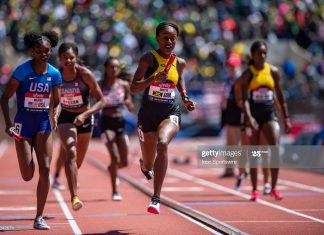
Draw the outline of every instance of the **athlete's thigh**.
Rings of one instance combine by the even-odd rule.
[[[77,131],[76,127],[72,124],[68,123],[63,123],[58,126],[59,135],[61,140],[61,142],[65,150],[73,149],[76,150],[77,142],[76,144],[77,138]]]
[[[225,125],[226,133],[227,145],[238,145],[240,142],[241,129],[240,126]]]
[[[264,138],[262,142],[263,144],[268,145],[275,145],[279,143],[280,129],[278,126],[278,123],[275,121],[270,121],[263,124],[262,123],[261,130],[262,134]]]
[[[49,168],[51,160],[53,148],[53,142],[52,135],[51,131],[43,131],[45,132],[40,132],[36,134],[34,143],[34,147],[38,163],[40,167],[47,167]]]
[[[165,119],[159,124],[158,129],[158,141],[162,141],[168,144],[177,133],[179,130],[179,124],[168,118],[169,119]]]
[[[145,159],[152,159],[155,157],[157,140],[157,133],[155,132],[145,132],[147,133],[142,132],[142,133],[139,133],[139,137],[142,154]],[[140,130],[138,131],[140,132]]]
[[[30,163],[32,160],[32,143],[31,139],[27,138],[25,138],[21,141],[15,141],[15,143],[16,151],[20,167],[27,167]]]

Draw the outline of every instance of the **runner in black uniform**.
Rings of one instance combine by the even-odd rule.
[[[141,58],[133,79],[131,86],[131,92],[136,93],[144,91],[144,95],[138,117],[138,132],[143,158],[140,160],[141,170],[145,175],[147,179],[152,179],[154,170],[154,193],[151,203],[148,208],[148,212],[157,214],[161,211],[159,209],[160,203],[160,194],[168,163],[168,145],[179,130],[181,120],[179,106],[175,101],[175,88],[177,88],[182,97],[185,107],[190,111],[195,110],[195,102],[191,101],[186,94],[183,73],[186,63],[184,59],[178,57],[174,60],[168,73],[163,72],[178,39],[179,31],[178,26],[172,23],[163,22],[156,27],[156,38],[159,45],[159,49],[145,53]]]
[[[101,133],[104,133],[107,141],[106,143],[111,159],[108,170],[111,177],[112,189],[112,201],[119,201],[123,199],[117,191],[117,169],[126,167],[128,164],[128,137],[125,131],[125,120],[123,115],[124,105],[125,105],[131,113],[134,107],[129,89],[129,83],[118,78],[120,71],[120,63],[118,59],[110,57],[105,61],[105,70],[104,77],[100,84],[105,101],[105,105],[101,113],[101,118],[100,125]]]
[[[59,115],[58,122],[58,127],[62,145],[66,153],[60,157],[65,157],[65,171],[71,195],[72,208],[75,210],[79,210],[83,204],[79,199],[77,195],[77,178],[78,170],[81,166],[83,161],[91,138],[93,126],[93,117],[92,115],[99,111],[104,105],[104,99],[100,88],[96,81],[94,76],[90,70],[83,66],[77,64],[78,49],[75,43],[71,42],[65,42],[60,45],[59,52],[58,50],[60,62],[62,66],[61,72],[63,81],[61,96],[61,105],[62,109]],[[97,101],[97,102],[91,106],[89,102],[90,96],[90,91]]]
[[[291,124],[288,114],[288,110],[280,84],[280,77],[278,69],[270,64],[266,63],[267,49],[266,43],[262,41],[255,41],[251,47],[251,52],[252,60],[248,69],[242,74],[242,86],[243,108],[248,122],[252,129],[252,135],[250,139],[250,145],[261,145],[261,132],[267,141],[267,145],[277,145],[279,142],[279,134],[276,121],[275,105],[274,104],[275,94],[278,99],[283,116],[286,134],[291,130]],[[277,200],[281,200],[282,196],[276,188],[278,176],[279,168],[271,168],[271,193],[275,198]],[[259,196],[257,189],[257,168],[250,168],[251,180],[253,188],[252,193],[251,200],[256,200]],[[274,161],[279,157],[272,153],[271,160]]]

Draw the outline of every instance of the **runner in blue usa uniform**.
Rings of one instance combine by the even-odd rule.
[[[57,127],[57,124],[53,118],[51,123],[50,117],[54,115],[55,111],[59,104],[60,100],[60,87],[62,80],[59,71],[49,64],[47,62],[51,54],[52,48],[56,46],[58,41],[58,36],[54,31],[41,33],[31,32],[24,35],[24,42],[27,49],[31,49],[32,55],[32,59],[25,62],[17,67],[13,73],[1,98],[1,105],[4,116],[6,127],[6,132],[11,136],[10,128],[14,127],[14,132],[24,138],[15,141],[20,170],[22,177],[25,181],[29,181],[33,178],[35,167],[32,155],[34,149],[39,167],[39,179],[37,189],[37,210],[34,225],[34,229],[51,229],[42,217],[50,185],[49,176],[53,144],[51,131]],[[9,109],[8,102],[10,98],[16,92],[17,100],[17,112],[13,124],[9,115]]]

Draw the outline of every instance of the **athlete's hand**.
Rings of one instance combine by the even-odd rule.
[[[11,138],[13,136],[12,132],[10,130],[11,127],[12,129],[13,125],[11,124],[7,125],[6,126],[5,131]]]
[[[168,78],[168,74],[164,72],[160,72],[156,74],[155,77],[155,81],[161,82],[165,82]]]
[[[256,131],[259,129],[259,125],[253,117],[249,117],[251,118],[248,118],[249,123],[252,128]]]
[[[286,134],[290,133],[292,126],[290,118],[284,118],[285,133],[288,133]]]
[[[184,99],[183,101],[185,106],[188,111],[192,111],[195,110],[196,106],[196,102],[193,101],[189,99]]]
[[[73,123],[73,124],[77,126],[81,126],[84,122],[86,118],[83,114],[81,114],[77,116],[76,117]]]

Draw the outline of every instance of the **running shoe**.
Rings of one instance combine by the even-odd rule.
[[[49,230],[50,228],[50,227],[46,222],[42,216],[37,216],[34,221],[33,229],[34,227],[34,229],[45,230]]]
[[[59,183],[58,180],[55,179],[52,185],[52,188],[55,189],[62,191],[66,189],[66,187],[62,184]]]
[[[121,201],[122,200],[122,196],[118,193],[113,193],[112,196],[112,200],[115,201]]]
[[[74,196],[71,201],[72,203],[72,207],[74,211],[77,211],[83,207],[83,204],[81,200],[78,200],[80,199],[76,196]]]
[[[271,196],[274,196],[275,200],[282,200],[283,197],[279,191],[275,189],[272,189],[271,192]]]
[[[252,201],[256,201],[259,197],[259,192],[255,190],[253,190],[252,193],[250,200]]]
[[[264,186],[263,190],[263,194],[266,195],[272,194],[271,193],[271,185],[268,183],[267,182]]]
[[[153,178],[154,174],[152,170],[146,171],[144,171],[142,167],[143,167],[143,159],[141,159],[139,160],[140,164],[140,168],[142,173],[143,173],[147,180],[151,180]]]
[[[154,214],[159,214],[160,212],[160,198],[158,196],[154,195],[152,198],[151,202],[148,208],[147,207],[147,212]]]

